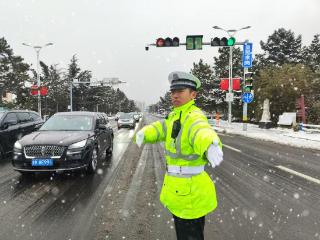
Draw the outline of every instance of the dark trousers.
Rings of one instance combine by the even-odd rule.
[[[173,215],[175,226],[177,240],[204,240],[204,232],[205,220],[205,216],[202,217],[197,219],[183,219]]]

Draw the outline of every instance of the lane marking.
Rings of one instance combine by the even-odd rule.
[[[315,183],[320,184],[320,180],[309,176],[298,172],[293,170],[280,165],[279,165],[275,167],[277,167],[277,168],[287,172],[298,176],[310,181]]]
[[[217,135],[220,136],[221,135],[222,136],[226,136],[232,138],[234,138],[234,136],[230,135],[227,133],[217,132]]]
[[[237,152],[243,152],[241,150],[237,149],[225,144],[223,144],[223,147],[225,147]]]

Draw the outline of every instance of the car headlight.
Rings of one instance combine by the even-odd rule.
[[[16,141],[14,145],[14,149],[21,150],[22,150],[22,146],[20,142],[18,141]]]
[[[87,139],[86,139],[84,140],[83,140],[79,142],[74,143],[67,148],[70,149],[82,148],[86,145],[87,141]]]

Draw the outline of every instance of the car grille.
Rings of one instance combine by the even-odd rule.
[[[61,157],[64,151],[64,147],[63,146],[45,145],[35,145],[33,146],[27,146],[24,148],[26,157]]]

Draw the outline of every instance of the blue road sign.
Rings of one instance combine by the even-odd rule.
[[[242,95],[242,99],[244,103],[251,103],[253,101],[253,97],[254,98],[252,93],[245,93]]]
[[[242,64],[242,65],[244,68],[248,68],[252,67],[252,48],[253,44],[251,43],[244,43],[243,47]]]

